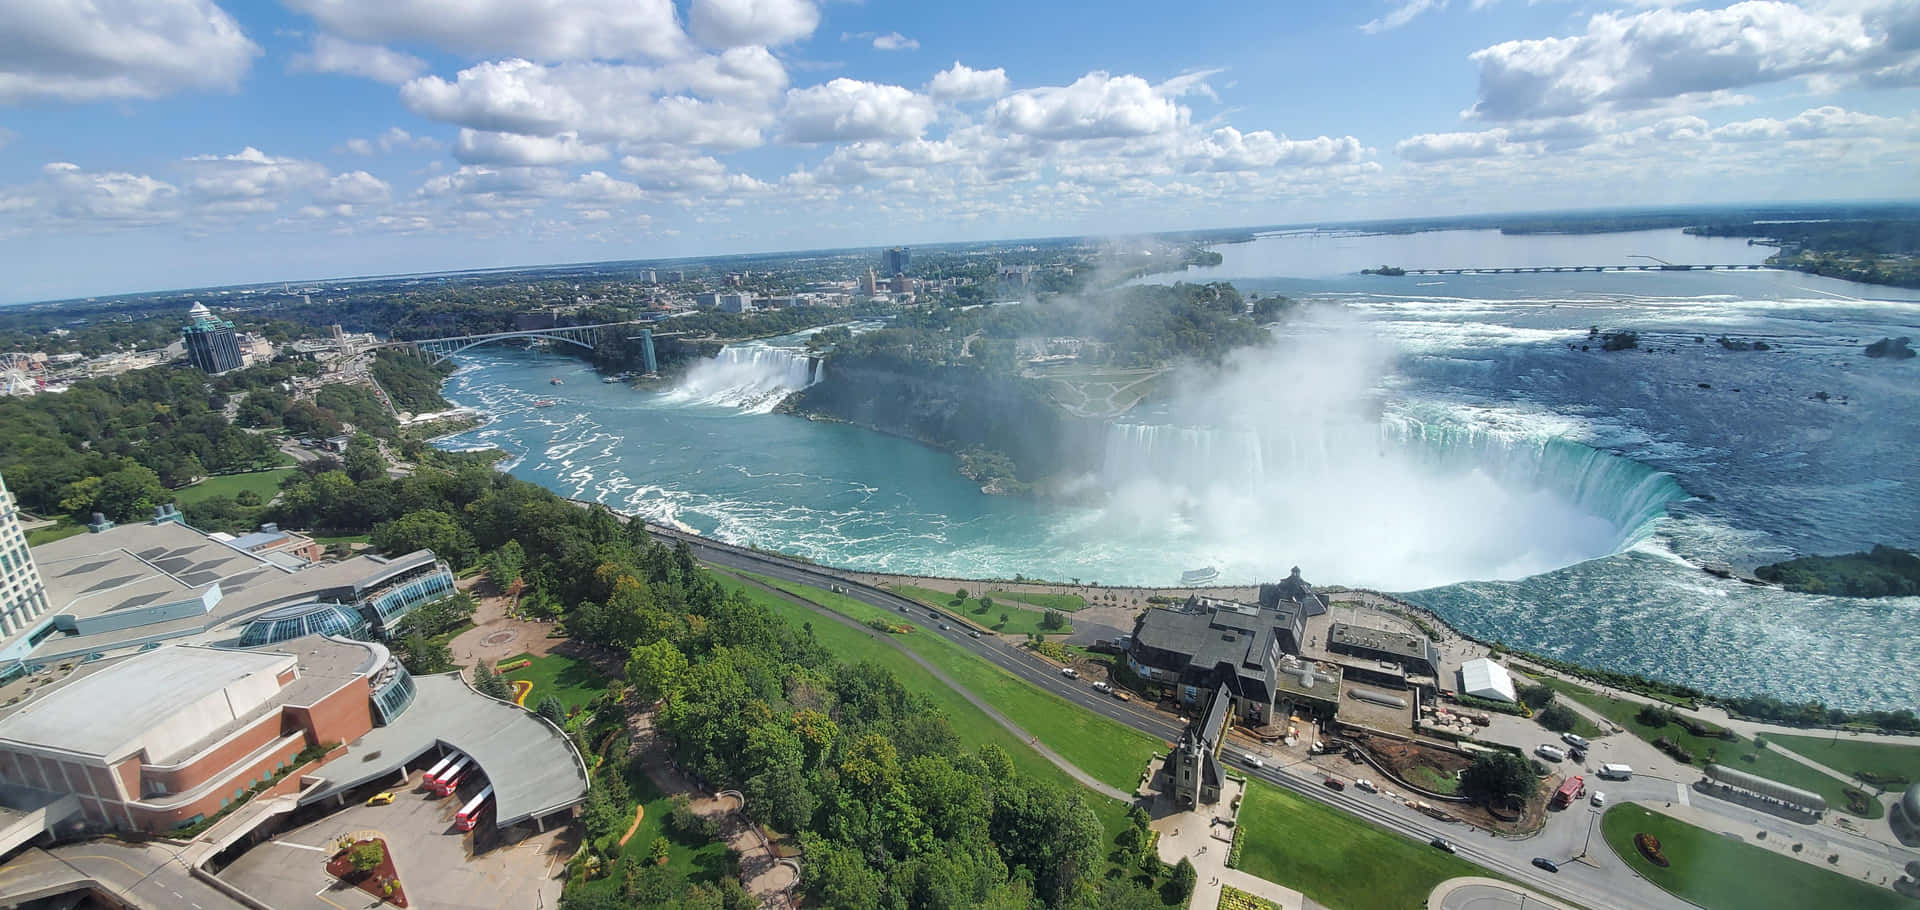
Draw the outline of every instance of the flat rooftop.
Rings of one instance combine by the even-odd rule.
[[[346,754],[323,766],[314,774],[327,782],[302,800],[311,804],[392,773],[440,744],[471,756],[494,788],[496,826],[503,827],[583,801],[589,784],[584,766],[563,733],[530,711],[474,692],[455,673],[415,677],[416,697],[412,705],[390,725],[377,727],[349,746]]]
[[[1377,629],[1336,622],[1331,625],[1329,632],[1329,644],[1360,648],[1398,655],[1409,659],[1430,660],[1430,644],[1424,636],[1409,633]]]
[[[212,585],[219,584],[221,599],[208,613],[84,634],[50,634],[27,655],[30,663],[127,648],[148,642],[189,636],[231,625],[275,606],[326,597],[332,591],[351,601],[359,589],[434,557],[428,550],[390,559],[365,554],[340,562],[324,562],[298,568],[290,555],[276,552],[248,553],[227,542],[176,522],[120,525],[101,533],[80,534],[34,548],[31,553],[41,569],[49,595],[49,615],[70,615],[81,620],[125,610],[176,603],[202,596]]]

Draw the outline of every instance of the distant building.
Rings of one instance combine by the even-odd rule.
[[[210,374],[217,374],[241,368],[243,364],[243,357],[233,323],[215,316],[203,303],[195,302],[189,311],[190,323],[182,329],[188,359],[196,367]]]
[[[694,296],[694,303],[696,307],[710,309],[719,307],[721,294],[716,293],[701,293]]]
[[[878,293],[878,280],[873,269],[869,267],[865,275],[861,277],[860,288],[861,292],[867,296],[871,297]]]
[[[911,280],[903,274],[895,274],[890,282],[890,289],[897,294],[902,294],[909,293],[912,287]]]
[[[28,545],[20,522],[17,502],[0,477],[0,638],[11,636],[47,611],[48,601],[43,582]]]
[[[1328,633],[1327,648],[1329,652],[1358,659],[1342,663],[1348,677],[1396,688],[1406,688],[1413,683],[1434,680],[1437,676],[1438,652],[1425,636],[1414,633],[1384,630],[1336,622],[1331,625]]]
[[[649,269],[642,272],[640,277],[642,281],[649,284],[653,284],[658,282],[657,274],[656,270]]]
[[[895,247],[885,251],[883,260],[885,268],[885,274],[889,276],[904,275],[910,268],[911,255],[910,250],[904,247]]]
[[[755,310],[755,296],[751,293],[743,292],[718,294],[717,306],[721,311],[731,313],[749,313]]]
[[[677,271],[670,271],[665,273],[665,278],[668,283],[682,283],[687,279],[684,271],[675,270]]]

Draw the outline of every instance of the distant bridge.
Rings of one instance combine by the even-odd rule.
[[[631,331],[638,325],[638,333],[623,336],[628,340],[641,340],[646,373],[657,372],[657,362],[653,340],[655,335],[648,322],[630,321],[622,322],[567,326],[390,342],[375,347],[408,346],[434,357],[434,362],[439,363],[471,348],[495,342],[518,339],[543,340],[568,344],[591,350],[608,340],[608,332]]]
[[[1403,269],[1406,275],[1501,274],[1534,273],[1657,271],[1771,270],[1775,267],[1759,264],[1700,264],[1696,265],[1659,263],[1652,264],[1581,266],[1546,266],[1528,267]]]

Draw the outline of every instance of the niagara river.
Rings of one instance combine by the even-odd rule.
[[[1093,471],[1067,482],[1101,494],[1069,500],[988,496],[956,471],[956,458],[906,439],[772,411],[782,398],[833,369],[806,356],[800,335],[733,345],[659,388],[604,384],[577,358],[489,347],[463,353],[445,395],[490,417],[486,426],[440,441],[447,448],[499,447],[506,470],[564,494],[720,538],[851,569],[958,577],[1036,577],[1092,583],[1176,586],[1184,569],[1217,567],[1222,584],[1274,580],[1297,564],[1316,582],[1395,590],[1470,635],[1590,665],[1639,672],[1726,693],[1758,692],[1856,709],[1920,703],[1920,599],[1853,600],[1795,594],[1708,575],[1699,565],[1753,566],[1797,554],[1920,545],[1919,365],[1865,359],[1862,346],[1883,336],[1920,335],[1920,294],[1783,272],[1675,272],[1361,277],[1357,269],[1384,263],[1410,267],[1620,264],[1639,254],[1684,262],[1758,262],[1770,249],[1667,232],[1575,238],[1502,237],[1473,231],[1378,237],[1286,234],[1221,247],[1222,265],[1160,280],[1230,280],[1243,290],[1318,302],[1276,328],[1274,349],[1243,352],[1166,401],[1111,421]],[[1637,332],[1637,349],[1602,352],[1594,330]],[[1758,352],[1716,342],[1765,340]]]

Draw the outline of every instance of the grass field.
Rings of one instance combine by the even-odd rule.
[[[610,863],[610,873],[604,877],[585,883],[580,890],[589,893],[620,893],[624,883],[624,859],[630,856],[645,862],[656,838],[666,836],[671,844],[667,869],[682,876],[690,883],[710,884],[730,873],[731,867],[727,849],[720,840],[697,844],[667,831],[666,821],[672,806],[672,800],[658,791],[636,763],[625,774],[630,794],[645,811],[633,835]],[[617,833],[612,840],[617,844]],[[624,825],[619,833],[625,834]]]
[[[525,700],[525,706],[532,710],[547,696],[557,695],[570,712],[586,704],[606,689],[607,679],[601,672],[586,661],[558,654],[534,657],[524,653],[500,661],[507,665],[529,657],[533,662],[527,667],[505,672],[506,678],[512,681],[529,680],[535,684]]]
[[[1920,780],[1920,739],[1912,745],[1851,739],[1844,734],[1837,736],[1767,734],[1766,739],[1811,760],[1847,774],[1866,773],[1882,777],[1904,777],[1909,783]]]
[[[1684,823],[1633,804],[1621,804],[1605,812],[1601,826],[1606,843],[1639,874],[1669,892],[1709,910],[1801,910],[1820,907],[1844,907],[1853,910],[1912,907],[1912,903],[1888,889],[1872,886],[1832,871]],[[1639,853],[1632,840],[1636,832],[1656,836],[1671,868],[1661,869]]]
[[[1058,629],[1048,630],[1042,628],[1043,610],[1021,606],[1003,599],[1005,592],[991,592],[983,595],[993,601],[990,607],[984,606],[980,597],[970,597],[963,600],[957,599],[952,593],[905,585],[892,586],[898,593],[959,616],[976,625],[1006,634],[1027,635],[1036,633],[1065,635],[1072,632],[1071,620]],[[1009,617],[1004,625],[998,619],[1003,613]]]
[[[328,536],[316,535],[311,538],[323,546],[339,543],[356,544],[365,544],[370,543],[370,534],[357,534],[355,535],[340,535]]]
[[[250,490],[260,497],[262,503],[269,501],[278,493],[281,480],[293,469],[287,468],[279,468],[263,471],[210,477],[199,483],[173,491],[176,502],[183,505],[202,501],[217,496],[237,497],[242,490]]]
[[[1011,601],[1039,608],[1071,613],[1086,607],[1086,600],[1078,594],[1054,594],[995,590],[986,592],[998,603],[1003,600]]]
[[[86,532],[86,526],[73,521],[70,517],[62,516],[54,524],[27,531],[25,536],[29,547],[39,546]]]
[[[1848,803],[1844,790],[1847,784],[1770,750],[1756,750],[1751,740],[1740,738],[1731,741],[1695,736],[1675,723],[1657,729],[1641,722],[1637,716],[1643,703],[1614,698],[1563,683],[1554,687],[1568,697],[1594,709],[1631,733],[1649,742],[1663,736],[1693,753],[1696,768],[1716,763],[1821,794],[1832,810],[1847,811]],[[1870,819],[1882,816],[1885,808],[1876,801],[1869,801],[1867,813],[1861,816]]]
[[[1336,910],[1423,906],[1427,895],[1441,882],[1452,877],[1490,874],[1453,855],[1366,824],[1332,808],[1282,789],[1251,781],[1238,820],[1243,833],[1240,868],[1249,873],[1302,891],[1307,897]]]
[[[1164,742],[1075,705],[1024,682],[978,656],[937,636],[915,633],[901,637],[903,643],[1082,770],[1120,790],[1132,792],[1151,755],[1169,748]],[[877,617],[924,626],[927,618],[886,611],[821,589],[755,576],[760,581],[806,598],[861,622]]]

